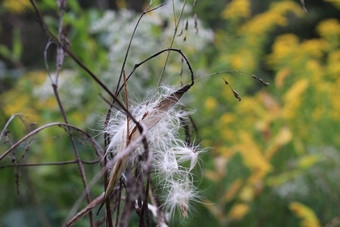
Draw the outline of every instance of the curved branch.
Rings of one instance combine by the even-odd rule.
[[[151,1],[151,2],[147,7],[142,13],[139,18],[135,26],[132,34],[130,38],[130,40],[128,46],[121,69],[120,75],[118,81],[115,93],[115,95],[119,95],[117,94],[121,91],[118,91],[119,87],[122,77],[125,66],[129,52],[129,51],[131,47],[132,41],[133,39],[138,26],[141,20],[144,15],[157,9],[163,6],[165,3],[162,4],[152,9],[150,9],[150,8],[154,2]]]
[[[81,133],[86,136],[87,139],[91,142],[93,147],[97,152],[97,154],[103,154],[103,151],[99,144],[86,132],[80,129],[75,126],[68,124],[60,122],[54,122],[42,126],[32,131],[24,136],[24,137],[14,144],[5,152],[0,156],[0,161],[6,156],[14,149],[19,146],[19,145],[25,141],[30,137],[38,133],[44,129],[55,126],[67,127],[71,129],[75,130]]]
[[[180,49],[168,48],[163,50],[162,50],[151,56],[139,63],[135,64],[134,68],[132,70],[128,76],[127,79],[128,80],[137,69],[139,67],[143,64],[152,59],[165,52],[169,52],[172,51],[177,52],[185,59],[186,63],[187,64],[190,71],[191,84],[186,85],[190,87],[194,85],[194,75],[192,67],[188,59],[187,58]],[[123,85],[122,85],[119,90],[117,94],[118,95],[123,88]]]
[[[24,163],[14,164],[4,165],[0,165],[0,169],[4,168],[13,167],[28,167],[43,166],[60,165],[75,164],[79,161],[75,160],[70,160],[72,161],[53,162],[41,163]],[[88,165],[92,165],[97,163],[101,161],[99,158],[98,160],[90,161],[85,161],[81,160],[82,163]]]
[[[22,114],[18,113],[16,114],[12,114],[10,118],[6,123],[2,131],[1,130],[0,138],[0,142],[2,138],[5,133],[7,128],[13,119],[18,116]]]

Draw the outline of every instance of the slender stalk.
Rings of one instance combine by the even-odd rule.
[[[12,151],[21,144],[29,138],[34,135],[47,128],[56,126],[67,127],[71,129],[75,130],[81,133],[86,136],[87,139],[91,142],[94,149],[96,149],[96,150],[98,154],[102,154],[103,152],[99,145],[89,134],[82,130],[72,125],[60,122],[54,122],[42,126],[32,131],[27,134],[22,138],[14,144],[5,152],[0,156],[0,161],[5,157]]]
[[[123,71],[124,71],[128,55],[131,47],[132,41],[136,32],[138,27],[141,20],[144,15],[157,9],[164,5],[165,4],[162,4],[152,9],[150,9],[150,8],[154,2],[155,1],[151,1],[150,3],[142,13],[138,19],[138,20],[135,26],[128,45],[123,62],[121,69],[120,75],[118,81],[116,88],[115,95],[118,95],[118,89],[120,85],[121,79],[123,75]]]
[[[149,151],[146,139],[147,128],[145,126],[141,125],[142,129],[142,133],[134,140],[130,142],[129,146],[124,149],[123,151],[116,155],[114,159],[109,161],[101,170],[101,171],[97,173],[95,177],[93,177],[93,178],[89,184],[89,188],[92,188],[104,174],[108,169],[112,168],[112,166],[131,152],[136,149],[137,146],[141,143],[143,143],[144,149],[147,153]],[[84,191],[79,197],[78,199],[71,210],[67,219],[68,220],[70,220],[75,213],[76,211],[79,207],[84,198],[85,198],[86,194]],[[69,221],[65,222],[68,223],[68,222]]]
[[[67,133],[69,134],[72,146],[77,162],[81,175],[82,180],[86,193],[86,198],[88,203],[88,205],[91,201],[90,195],[87,183],[85,170],[80,158],[79,154],[74,138],[70,129],[68,127],[67,129]],[[69,124],[68,120],[60,99],[59,94],[57,90],[57,84],[53,84],[52,86],[53,88],[54,94],[57,100],[59,108],[65,123],[68,124]],[[93,216],[92,212],[89,212],[89,216],[90,222],[91,227],[94,226]]]
[[[176,24],[175,10],[174,9],[175,26],[174,32],[172,37],[170,45],[168,49],[171,49],[173,46],[176,35],[178,30],[179,24],[181,20],[184,11],[185,5],[186,7],[187,0],[185,0],[185,1],[181,10],[178,20]],[[168,52],[166,58],[165,62],[161,71],[159,79],[157,86],[158,87],[159,87],[162,81],[165,69],[169,58],[170,52]]]
[[[0,165],[0,169],[4,168],[17,167],[28,167],[45,166],[62,165],[75,164],[79,161],[77,160],[72,160],[70,161],[55,162],[39,163],[21,163],[4,165]],[[100,162],[99,158],[98,160],[90,161],[85,161],[81,160],[82,163],[84,164],[91,165],[96,164]]]
[[[137,69],[139,67],[143,64],[152,59],[165,52],[172,52],[170,51],[178,52],[184,59],[185,60],[188,67],[190,71],[190,76],[191,82],[189,85],[190,87],[193,86],[194,82],[194,75],[193,70],[189,61],[185,55],[183,54],[181,50],[172,48],[170,48],[162,50],[151,56],[141,62],[137,64],[136,63],[134,67],[128,76],[127,79],[128,80]],[[118,93],[119,94],[123,88],[123,86],[121,86]]]
[[[12,114],[10,118],[6,123],[2,131],[1,130],[0,138],[0,142],[2,138],[5,133],[7,128],[14,118],[22,114],[17,113],[19,114]]]

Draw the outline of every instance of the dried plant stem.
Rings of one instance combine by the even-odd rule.
[[[75,164],[79,161],[75,160],[72,160],[70,161],[55,162],[39,163],[20,163],[4,165],[0,165],[0,169],[3,168],[20,167],[28,167],[45,166],[62,165]],[[100,162],[100,159],[92,161],[85,161],[81,160],[82,163],[87,165],[91,165],[96,164]]]
[[[181,10],[178,21],[176,22],[175,9],[174,11],[175,27],[174,32],[172,37],[171,42],[168,49],[171,49],[173,46],[176,35],[178,30],[179,24],[181,20],[181,18],[183,14],[185,6],[186,6],[187,0],[185,0],[185,1]],[[168,52],[166,58],[165,62],[161,71],[157,87],[159,87],[162,81],[165,69],[169,58],[170,52]]]
[[[118,90],[120,86],[120,83],[126,63],[130,48],[131,48],[132,41],[134,37],[136,31],[143,16],[148,13],[153,11],[163,6],[165,4],[162,4],[152,9],[149,8],[153,5],[154,1],[150,1],[150,3],[142,13],[138,19],[138,20],[135,26],[131,36],[130,39],[125,55],[122,66],[120,74],[116,88],[115,95],[118,95]]]
[[[129,110],[128,101],[129,103],[128,94],[127,86],[126,81],[127,83],[125,71],[123,68],[124,84],[125,91],[126,105],[126,109]],[[130,141],[129,142],[130,129],[129,124],[129,120],[130,120],[128,116],[127,117],[127,135],[125,136],[127,136],[126,140],[127,138],[126,146],[128,146]]]
[[[86,192],[86,198],[88,203],[92,202],[91,201],[89,189],[87,183],[85,170],[82,162],[81,161],[79,154],[74,138],[70,129],[68,128],[67,127],[67,132],[69,135],[74,153],[77,161],[77,164],[79,168],[83,184],[84,187]],[[68,120],[60,99],[59,94],[57,90],[57,84],[53,84],[52,86],[53,88],[54,94],[57,100],[60,111],[63,117],[65,123],[69,125]],[[93,216],[92,212],[89,212],[89,216],[90,222],[91,227],[95,226],[94,225]]]
[[[35,190],[33,189],[35,188],[32,182],[30,174],[27,172],[25,175],[26,182],[27,182],[29,197],[31,200],[34,206],[34,208],[36,212],[41,225],[41,226],[46,227],[51,227],[51,224],[50,224],[48,219],[45,214],[43,208],[42,208],[38,198],[38,196]]]
[[[102,154],[103,152],[99,145],[89,134],[82,130],[72,125],[60,122],[55,122],[47,124],[46,124],[32,131],[27,134],[21,139],[14,144],[6,151],[0,156],[0,161],[5,157],[12,151],[22,143],[32,136],[47,128],[57,126],[66,127],[81,133],[87,138],[90,143],[91,141],[92,146],[97,152],[97,154]]]
[[[134,66],[134,67],[130,73],[127,77],[127,82],[129,79],[137,69],[139,67],[143,64],[150,60],[151,60],[161,54],[165,52],[172,52],[170,51],[178,52],[184,59],[190,71],[190,76],[191,82],[189,85],[190,87],[193,86],[194,82],[194,75],[193,70],[189,61],[185,55],[184,55],[180,49],[169,48],[162,50],[158,52],[144,60]],[[118,95],[123,88],[123,86],[121,86],[118,93]],[[184,85],[183,87],[185,87]]]
[[[116,155],[114,159],[108,162],[94,178],[93,176],[93,178],[89,184],[89,188],[92,188],[94,185],[104,174],[109,169],[120,160],[131,152],[136,149],[137,145],[138,147],[140,143],[143,143],[144,149],[146,151],[148,151],[148,148],[146,139],[145,139],[147,131],[147,128],[141,124],[142,129],[142,133],[134,140],[130,142],[129,146],[126,147],[123,151]],[[68,218],[66,219],[68,220],[72,219],[73,216],[78,208],[85,197],[86,195],[84,191],[79,197],[78,199],[71,210]]]
[[[108,200],[106,201],[105,202],[106,210],[106,214],[107,222],[109,227],[113,227],[112,223],[113,223],[112,219],[111,210],[110,201]],[[108,173],[106,170],[104,173],[104,191],[105,191],[107,187],[109,182],[108,181]],[[103,169],[107,164],[107,156],[104,156]],[[106,143],[106,138],[105,140],[105,151],[107,146]]]
[[[120,206],[121,205],[122,189],[122,181],[121,178],[119,182],[118,197],[118,203],[116,207],[117,211],[116,209],[116,215],[115,226],[117,227],[119,223]]]
[[[304,0],[300,0],[302,7],[305,13],[307,13],[307,11]]]
[[[69,221],[65,224],[63,225],[66,226],[72,226],[77,221],[84,216],[92,211],[94,207],[101,203],[104,197],[104,193],[102,193],[102,194],[89,203],[87,206],[80,211]]]
[[[3,136],[4,136],[5,133],[7,128],[14,118],[22,114],[18,113],[16,114],[12,114],[8,121],[6,123],[2,131],[1,132],[0,137],[0,141],[1,141]]]

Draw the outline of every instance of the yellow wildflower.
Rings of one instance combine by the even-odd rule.
[[[208,97],[205,102],[205,108],[210,111],[211,111],[215,110],[217,106],[217,102],[215,98],[211,97]]]
[[[287,119],[291,119],[295,117],[296,109],[300,106],[301,102],[301,96],[303,93],[307,88],[309,83],[307,79],[302,79],[295,83],[286,93],[283,98],[285,104],[283,110],[283,117],[285,117]]]
[[[319,88],[320,87],[318,86],[323,84],[324,77],[323,79],[324,74],[324,70],[322,66],[319,61],[312,59],[314,60],[309,60],[306,64],[305,69],[306,67],[306,70],[310,76],[312,83],[317,87],[315,88]]]
[[[241,186],[242,186],[243,182],[241,179],[238,179],[233,182],[233,183],[229,188],[226,193],[225,192],[224,199],[227,201],[229,201],[234,198],[237,193],[238,193]]]
[[[249,202],[253,200],[254,196],[254,188],[250,185],[248,185],[244,187],[243,188],[241,191],[239,196],[241,200],[245,202]]]
[[[227,127],[227,128],[221,130],[221,133],[220,131],[223,141],[233,141],[233,140],[235,137],[235,130],[233,130]]]
[[[284,68],[279,71],[278,72],[275,78],[275,85],[279,88],[283,87],[284,81],[291,73],[291,72],[290,68]]]
[[[233,0],[228,4],[222,13],[223,18],[228,19],[229,19],[248,18],[250,15],[250,4],[249,0]]]
[[[272,4],[270,10],[256,16],[250,21],[241,28],[241,33],[246,34],[250,33],[260,35],[273,28],[278,25],[283,26],[287,24],[287,18],[283,15],[288,12],[292,12],[296,14],[297,15],[302,15],[302,11],[299,5],[293,2],[289,1],[284,1],[282,2],[278,2],[274,4]],[[250,36],[253,37],[255,36]]]
[[[245,50],[243,50],[239,52],[238,53],[231,56],[231,62],[232,68],[235,70],[252,71],[254,70],[255,62],[254,64],[253,54],[251,51]]]
[[[298,50],[299,46],[299,44],[298,37],[292,34],[286,34],[277,37],[275,42],[273,46],[273,53],[268,56],[268,63],[272,64],[276,64],[280,63],[284,59],[289,57],[290,58],[296,55],[296,51]]]
[[[297,202],[292,202],[289,207],[292,212],[298,217],[302,219],[300,226],[303,227],[319,227],[321,226],[317,217],[312,209],[305,205]]]
[[[340,82],[340,78],[338,78],[332,87],[330,95],[330,99],[332,107],[331,108],[330,113],[331,111],[331,117],[334,119],[332,120],[340,121],[340,98],[339,100],[340,94],[340,88],[339,90]]]
[[[222,115],[221,119],[221,123],[224,124],[224,125],[235,121],[235,115],[234,115],[230,113],[226,113]]]
[[[327,66],[329,75],[333,78],[331,79],[337,79],[340,74],[340,50],[337,50],[329,54],[328,59],[328,64]]]
[[[31,7],[29,0],[4,0],[3,4],[2,2],[2,7],[6,10],[10,11],[9,12],[17,14],[21,14],[25,12],[25,8],[27,7]]]
[[[252,173],[253,173],[249,180],[249,183],[255,183],[262,179],[271,169],[271,165],[265,158],[261,152],[259,147],[251,137],[249,133],[245,132],[241,132],[239,136],[240,136],[241,141],[239,145],[237,145],[237,149],[241,154],[246,165],[251,169],[252,169]]]
[[[322,37],[330,38],[336,36],[338,36],[340,33],[340,24],[338,20],[336,19],[329,19],[322,22],[317,26],[317,30]]]
[[[292,140],[292,134],[291,130],[287,127],[283,127],[275,137],[273,141],[267,149],[265,155],[266,159],[269,160],[270,160],[275,153],[279,150],[279,148],[288,143]]]
[[[340,9],[340,1],[338,0],[326,0],[324,1],[329,2],[336,6],[336,7]]]
[[[286,94],[284,96],[284,101],[287,102],[288,102],[297,98],[304,92],[308,85],[308,80],[306,79],[302,79],[298,81],[286,92]]]
[[[327,42],[323,41],[325,40],[316,39],[313,39],[305,41],[301,44],[301,50],[306,54],[309,56],[312,56],[317,58],[321,58],[323,54],[323,53],[328,47]]]
[[[238,203],[233,206],[228,215],[229,219],[234,220],[238,220],[242,218],[248,213],[249,209],[249,205],[248,205],[244,203]]]

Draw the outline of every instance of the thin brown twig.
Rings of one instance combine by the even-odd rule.
[[[121,178],[119,181],[118,196],[117,200],[118,198],[118,200],[116,208],[117,209],[116,211],[116,215],[115,226],[117,227],[119,223],[120,205],[121,206],[122,190],[123,182]]]
[[[187,0],[185,0],[177,22],[176,24],[175,10],[174,13],[175,23],[175,27],[172,39],[168,49],[171,49],[173,46],[178,29],[180,21],[184,11],[184,9],[187,3]],[[159,87],[162,81],[165,69],[169,58],[170,52],[168,52],[166,58],[165,62],[161,71],[158,83],[158,87]],[[174,8],[174,0],[173,2],[173,10]]]
[[[0,141],[1,141],[3,136],[5,133],[7,128],[14,118],[22,114],[20,113],[15,113],[17,114],[12,114],[8,121],[6,123],[2,131],[1,132],[0,137]]]
[[[77,131],[81,133],[92,143],[92,147],[96,150],[98,154],[102,154],[103,152],[100,146],[89,134],[84,131],[80,129],[75,126],[68,124],[60,122],[52,122],[54,123],[49,123],[42,126],[32,131],[27,134],[22,138],[14,144],[6,151],[0,156],[0,161],[5,157],[13,150],[17,147],[22,143],[32,136],[47,128],[56,126],[67,127]]]
[[[80,211],[69,221],[62,226],[71,226],[81,218],[92,211],[94,207],[101,203],[104,197],[104,191],[103,193],[92,201],[84,208]]]
[[[164,49],[158,52],[144,60],[139,63],[135,64],[134,68],[132,70],[128,76],[127,79],[128,81],[129,79],[137,69],[139,67],[143,64],[152,59],[165,52],[172,52],[170,51],[178,52],[184,59],[185,60],[188,67],[190,71],[190,73],[191,83],[187,85],[191,86],[189,87],[193,86],[194,82],[194,75],[192,67],[188,59],[187,58],[180,49],[169,48],[165,49]],[[123,88],[123,85],[122,85],[119,90],[118,95]]]
[[[56,67],[56,71],[55,80],[52,84],[53,89],[55,97],[57,100],[59,108],[65,123],[68,124],[69,122],[65,111],[64,110],[58,91],[58,80],[61,68],[62,68],[65,56],[64,57],[64,52],[63,48],[59,45],[57,45]],[[85,169],[81,161],[79,153],[73,136],[71,130],[67,127],[67,132],[69,135],[74,153],[76,158],[80,173],[83,185],[85,189],[86,193],[87,202],[90,203],[91,201],[90,193],[88,188]],[[67,2],[67,0],[61,0],[57,2],[61,4],[59,4],[59,14],[58,37],[58,44],[62,43],[63,18],[64,12]],[[89,216],[90,226],[93,227],[94,225],[93,216],[92,212],[89,212]]]
[[[118,91],[120,84],[121,79],[123,75],[123,71],[124,71],[127,59],[135,33],[143,16],[148,13],[153,11],[163,6],[166,3],[161,4],[158,6],[152,9],[150,9],[150,8],[154,2],[152,0],[150,3],[142,13],[139,18],[135,26],[131,36],[130,39],[125,55],[122,66],[120,74],[117,85],[115,93],[115,95],[118,95],[119,92]]]
[[[85,169],[81,161],[80,157],[74,138],[70,129],[68,127],[67,130],[66,130],[69,135],[74,153],[76,158],[79,169],[84,187],[86,192],[86,198],[88,203],[92,202],[91,201],[90,194],[87,183]],[[52,85],[54,93],[61,113],[65,123],[68,124],[69,124],[67,116],[65,112],[60,98],[59,95],[57,87],[57,84],[53,83]],[[94,225],[93,216],[92,212],[89,212],[89,216],[90,222],[91,227],[95,226]],[[57,80],[58,76],[57,78],[56,76],[56,82]]]
[[[306,8],[304,0],[300,0],[302,7],[305,13],[307,13],[308,12]]]
[[[45,166],[62,165],[75,164],[79,161],[75,160],[72,160],[70,161],[53,162],[39,163],[20,163],[4,165],[0,165],[0,169],[4,168],[15,167],[28,167]],[[85,161],[81,160],[82,163],[87,165],[91,165],[96,164],[100,162],[100,159],[96,160],[90,161]]]
[[[142,133],[126,147],[123,151],[116,155],[114,159],[110,161],[104,166],[103,167],[100,172],[99,171],[96,175],[91,181],[88,188],[92,188],[97,181],[103,176],[108,169],[112,168],[112,166],[123,158],[131,152],[136,149],[137,146],[141,143],[143,143],[144,148],[147,152],[148,150],[146,138],[147,128],[141,124],[142,129]],[[73,216],[78,208],[85,197],[86,195],[84,191],[79,197],[78,199],[71,210],[69,214],[69,217],[65,220],[70,220]]]
[[[105,203],[106,207],[106,212],[107,222],[109,227],[112,227],[112,223],[113,223],[112,219],[111,210],[110,202],[108,199]],[[104,173],[104,190],[105,192],[108,185],[108,173],[106,170]],[[105,166],[106,168],[107,162],[107,157],[105,154],[103,164],[103,170]],[[105,151],[107,146],[105,144]]]

